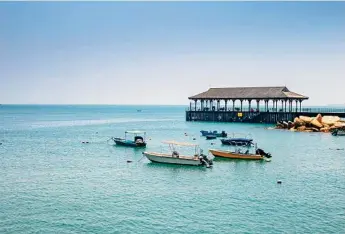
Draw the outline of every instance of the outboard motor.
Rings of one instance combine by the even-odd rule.
[[[259,148],[256,150],[256,154],[258,154],[262,156],[265,156],[267,158],[271,158],[272,157],[270,153],[267,153],[263,150]]]
[[[212,166],[213,165],[213,161],[206,156],[208,155],[200,154],[199,159],[202,165],[206,166],[208,168]]]

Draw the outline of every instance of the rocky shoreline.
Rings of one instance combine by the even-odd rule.
[[[345,129],[345,121],[340,119],[340,117],[336,116],[321,116],[321,114],[319,114],[315,117],[311,117],[303,116],[296,117],[293,122],[289,121],[288,122],[284,121],[279,121],[274,128],[275,129],[284,129],[292,131],[305,132],[320,132],[327,133],[332,132],[337,129]]]

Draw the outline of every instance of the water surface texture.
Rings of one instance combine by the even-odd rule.
[[[299,133],[277,130],[266,130],[267,125],[253,124],[185,122],[184,106],[16,106],[2,105],[0,109],[0,206],[0,233],[226,233],[345,233],[345,150],[345,138],[334,137],[330,134],[310,133]],[[222,160],[216,161],[211,169],[196,167],[155,164],[142,157],[142,149],[137,149],[113,146],[107,141],[111,136],[122,137],[125,130],[146,130],[148,139],[147,151],[162,151],[161,140],[173,140],[199,143],[204,150],[212,148],[228,148],[220,145],[220,140],[207,141],[200,136],[199,130],[214,130],[250,134],[257,141],[259,146],[273,155],[272,162]],[[91,144],[81,144],[87,140]],[[281,180],[283,184],[277,184],[277,180]]]

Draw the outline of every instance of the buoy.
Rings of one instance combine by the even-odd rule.
[[[196,138],[193,138],[193,140],[196,140]]]
[[[98,134],[98,132],[95,133]]]
[[[127,163],[131,163],[132,161],[131,160],[127,160]]]
[[[282,182],[283,181],[279,180],[278,179],[277,184],[282,184]]]
[[[214,145],[214,143],[211,143],[211,145]]]

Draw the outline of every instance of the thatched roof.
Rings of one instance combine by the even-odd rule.
[[[193,96],[189,97],[189,99],[309,99],[305,95],[298,94],[287,89],[288,88],[283,86],[281,87],[244,87],[222,88],[211,88],[207,91],[198,94]]]

